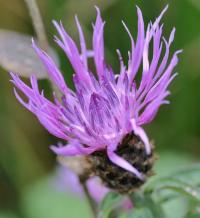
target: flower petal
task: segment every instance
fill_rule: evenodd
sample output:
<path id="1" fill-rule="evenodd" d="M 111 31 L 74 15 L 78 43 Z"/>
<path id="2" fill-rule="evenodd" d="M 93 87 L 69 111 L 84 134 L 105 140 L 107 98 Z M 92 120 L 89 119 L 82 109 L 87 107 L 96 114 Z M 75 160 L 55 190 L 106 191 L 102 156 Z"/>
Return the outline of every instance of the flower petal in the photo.
<path id="1" fill-rule="evenodd" d="M 151 146 L 149 142 L 149 140 L 144 130 L 139 126 L 138 127 L 134 119 L 132 119 L 131 122 L 133 130 L 135 135 L 139 136 L 143 142 L 144 143 L 147 155 L 149 155 L 151 152 Z"/>
<path id="2" fill-rule="evenodd" d="M 104 38 L 103 34 L 104 28 L 105 23 L 102 20 L 99 8 L 96 7 L 97 13 L 96 23 L 95 24 L 93 28 L 94 28 L 93 37 L 93 41 L 94 59 L 95 63 L 97 72 L 99 77 L 102 77 L 100 76 L 104 75 Z"/>
<path id="3" fill-rule="evenodd" d="M 144 178 L 142 174 L 134 167 L 124 159 L 119 156 L 113 151 L 109 149 L 109 148 L 108 146 L 107 153 L 109 158 L 111 162 L 112 162 L 118 166 L 128 171 L 129 171 L 137 176 L 140 180 L 144 180 Z"/>

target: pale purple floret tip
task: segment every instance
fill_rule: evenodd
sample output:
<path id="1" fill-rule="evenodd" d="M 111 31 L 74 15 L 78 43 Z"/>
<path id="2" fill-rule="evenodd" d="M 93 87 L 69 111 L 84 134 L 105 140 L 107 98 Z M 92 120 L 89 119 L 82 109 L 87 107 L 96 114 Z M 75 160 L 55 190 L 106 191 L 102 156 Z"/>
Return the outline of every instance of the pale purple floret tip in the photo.
<path id="1" fill-rule="evenodd" d="M 118 156 L 115 152 L 118 145 L 125 135 L 132 132 L 140 138 L 145 145 L 147 155 L 151 153 L 151 147 L 147 136 L 142 126 L 151 122 L 154 118 L 160 106 L 169 102 L 165 98 L 170 94 L 167 90 L 168 86 L 176 75 L 173 71 L 178 62 L 177 56 L 180 51 L 175 52 L 169 59 L 169 52 L 170 46 L 174 38 L 175 29 L 173 29 L 168 40 L 162 37 L 162 33 L 163 25 L 160 25 L 160 21 L 167 7 L 163 11 L 154 23 L 149 23 L 145 32 L 143 19 L 141 11 L 137 6 L 138 22 L 138 34 L 135 42 L 130 32 L 125 24 L 123 24 L 130 38 L 131 44 L 131 50 L 129 54 L 128 67 L 125 66 L 119 50 L 117 51 L 120 61 L 120 73 L 114 74 L 112 68 L 106 64 L 104 52 L 104 25 L 98 7 L 96 21 L 93 27 L 93 33 L 92 50 L 87 49 L 82 29 L 77 17 L 75 18 L 79 33 L 81 53 L 75 43 L 64 29 L 62 23 L 53 22 L 61 38 L 55 37 L 55 41 L 63 50 L 71 63 L 75 73 L 73 79 L 75 87 L 75 91 L 71 90 L 67 85 L 60 71 L 51 58 L 33 42 L 33 47 L 44 65 L 52 82 L 56 85 L 62 94 L 62 100 L 55 99 L 54 103 L 45 98 L 42 92 L 39 91 L 37 80 L 34 75 L 30 78 L 31 83 L 31 87 L 27 86 L 16 74 L 11 73 L 13 84 L 27 97 L 28 102 L 23 101 L 15 89 L 15 94 L 18 100 L 29 110 L 36 115 L 43 126 L 53 135 L 68 142 L 65 146 L 60 145 L 50 147 L 57 155 L 87 155 L 99 150 L 106 150 L 109 158 L 112 162 L 125 169 L 135 174 L 138 178 L 142 179 L 141 173 L 125 160 Z M 97 78 L 90 72 L 87 61 L 92 57 L 96 67 Z M 142 76 L 140 81 L 137 85 L 135 79 L 140 67 L 142 70 Z M 150 49 L 150 44 L 153 44 L 153 53 Z M 149 52 L 153 54 L 151 59 L 149 59 Z"/>

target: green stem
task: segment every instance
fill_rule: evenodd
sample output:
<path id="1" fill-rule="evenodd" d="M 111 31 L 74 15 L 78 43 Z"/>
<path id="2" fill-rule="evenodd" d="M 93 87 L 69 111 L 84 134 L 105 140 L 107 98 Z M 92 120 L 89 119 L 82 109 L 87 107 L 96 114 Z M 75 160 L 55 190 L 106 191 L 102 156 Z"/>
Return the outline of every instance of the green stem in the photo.
<path id="1" fill-rule="evenodd" d="M 47 51 L 49 46 L 48 47 L 48 42 L 44 26 L 40 12 L 40 11 L 37 4 L 36 0 L 24 0 L 26 4 L 29 11 L 29 13 L 31 17 L 36 34 L 38 39 L 39 43 L 43 50 Z"/>
<path id="2" fill-rule="evenodd" d="M 36 0 L 24 0 L 26 4 L 29 11 L 29 13 L 31 17 L 34 29 L 37 36 L 38 41 L 41 48 L 48 53 L 49 49 L 49 45 L 45 30 L 45 29 L 42 18 L 39 8 L 37 4 Z M 57 97 L 60 98 L 61 96 L 61 94 L 57 87 L 50 81 L 51 88 L 55 91 Z"/>
<path id="3" fill-rule="evenodd" d="M 89 193 L 86 183 L 86 179 L 81 177 L 80 175 L 79 179 L 83 189 L 85 196 L 86 197 L 92 212 L 93 216 L 93 218 L 97 218 L 97 206 L 93 199 Z"/>

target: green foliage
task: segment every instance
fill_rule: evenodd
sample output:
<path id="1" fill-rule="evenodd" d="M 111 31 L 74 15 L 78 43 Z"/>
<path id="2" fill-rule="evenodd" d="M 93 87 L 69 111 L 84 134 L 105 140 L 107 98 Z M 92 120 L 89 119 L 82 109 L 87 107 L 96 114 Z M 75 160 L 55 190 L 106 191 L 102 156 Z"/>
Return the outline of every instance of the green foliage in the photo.
<path id="1" fill-rule="evenodd" d="M 182 210 L 182 213 L 179 212 L 179 217 L 184 218 L 195 218 L 199 217 L 200 213 L 199 209 L 200 205 L 200 188 L 199 188 L 196 180 L 200 177 L 200 169 L 197 165 L 189 167 L 187 170 L 181 170 L 174 173 L 169 177 L 158 178 L 150 183 L 141 191 L 136 192 L 131 194 L 129 197 L 133 203 L 134 207 L 131 211 L 127 212 L 126 217 L 129 218 L 173 218 L 170 214 L 170 208 L 166 206 L 178 199 L 181 200 L 182 207 L 184 206 L 186 210 Z M 99 208 L 103 211 L 107 211 L 100 217 L 106 218 L 112 210 L 116 210 L 116 202 L 119 206 L 119 202 L 123 199 L 117 194 L 113 193 L 109 193 L 102 202 L 104 206 Z M 174 217 L 178 217 L 175 215 L 178 208 L 174 208 Z M 191 178 L 189 183 L 187 183 L 188 178 Z M 187 176 L 190 175 L 190 177 Z"/>
<path id="2" fill-rule="evenodd" d="M 199 218 L 200 216 L 200 212 L 198 207 L 196 210 L 190 211 L 186 214 L 185 218 Z"/>
<path id="3" fill-rule="evenodd" d="M 124 197 L 119 194 L 114 192 L 109 192 L 102 201 L 99 207 L 99 211 L 98 218 L 102 218 L 109 217 L 109 215 L 113 209 L 117 207 L 122 200 L 123 198 Z"/>
<path id="4" fill-rule="evenodd" d="M 127 218 L 154 218 L 154 217 L 151 211 L 147 208 L 138 208 L 140 209 L 135 209 L 131 212 L 128 213 Z"/>
<path id="5" fill-rule="evenodd" d="M 172 174 L 172 177 L 175 178 L 176 178 L 184 182 L 187 182 L 189 184 L 199 186 L 200 184 L 200 166 L 199 164 L 195 164 L 189 167 L 186 167 L 183 169 L 177 172 Z"/>
<path id="6" fill-rule="evenodd" d="M 166 191 L 167 190 L 171 191 L 173 194 L 174 192 L 182 195 L 183 196 L 188 197 L 195 201 L 200 203 L 200 188 L 191 185 L 185 182 L 183 182 L 180 180 L 172 178 L 165 178 L 157 180 L 148 186 L 145 191 L 146 193 L 150 193 L 161 194 L 161 193 Z"/>
<path id="7" fill-rule="evenodd" d="M 134 193 L 130 196 L 134 206 L 133 213 L 134 215 L 134 209 L 139 210 L 143 210 L 144 208 L 144 214 L 148 212 L 146 211 L 150 211 L 148 213 L 152 215 L 152 217 L 157 218 L 165 217 L 164 213 L 161 207 L 161 205 L 157 204 L 156 203 L 151 197 L 150 195 L 144 195 L 144 193 Z"/>

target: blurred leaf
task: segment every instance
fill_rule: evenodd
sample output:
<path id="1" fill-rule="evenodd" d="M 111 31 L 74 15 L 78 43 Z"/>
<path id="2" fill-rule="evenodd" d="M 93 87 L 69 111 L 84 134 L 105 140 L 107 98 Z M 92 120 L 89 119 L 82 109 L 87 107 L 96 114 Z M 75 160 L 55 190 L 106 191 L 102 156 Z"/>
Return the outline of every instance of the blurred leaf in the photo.
<path id="1" fill-rule="evenodd" d="M 187 203 L 186 199 L 181 196 L 170 200 L 171 201 L 167 201 L 162 204 L 162 207 L 164 211 L 166 217 L 169 218 L 182 218 L 184 217 L 188 210 Z"/>
<path id="2" fill-rule="evenodd" d="M 134 206 L 134 209 L 143 209 L 148 208 L 148 209 L 153 217 L 156 218 L 164 218 L 165 216 L 165 215 L 161 206 L 159 203 L 155 203 L 153 199 L 152 199 L 150 195 L 146 194 L 146 195 L 141 194 L 136 192 L 131 194 L 131 198 L 133 202 Z M 143 217 L 142 215 L 141 217 Z"/>
<path id="3" fill-rule="evenodd" d="M 194 209 L 189 211 L 186 215 L 185 218 L 199 218 L 200 216 L 200 207 L 198 207 L 194 208 Z"/>
<path id="4" fill-rule="evenodd" d="M 179 170 L 179 171 L 172 174 L 172 177 L 180 180 L 184 182 L 186 182 L 192 185 L 200 185 L 200 165 L 198 164 L 194 164 L 194 165 L 187 167 L 183 168 L 185 169 Z"/>
<path id="5" fill-rule="evenodd" d="M 99 206 L 99 211 L 98 218 L 107 218 L 113 209 L 120 203 L 123 198 L 123 196 L 117 193 L 113 192 L 109 192 L 105 197 L 101 203 L 100 208 Z"/>
<path id="6" fill-rule="evenodd" d="M 133 211 L 128 214 L 127 218 L 155 218 L 152 214 L 150 210 L 147 208 L 142 208 L 136 209 L 138 208 L 134 209 L 133 210 Z"/>
<path id="7" fill-rule="evenodd" d="M 189 2 L 193 4 L 196 8 L 200 10 L 200 1 L 198 0 L 188 0 Z"/>
<path id="8" fill-rule="evenodd" d="M 200 202 L 200 188 L 196 187 L 177 179 L 171 178 L 163 178 L 155 181 L 150 184 L 146 188 L 145 192 L 148 193 L 153 193 L 158 194 L 159 192 L 169 190 L 173 192 L 171 193 L 178 193 L 182 195 L 190 198 L 197 202 Z"/>
<path id="9" fill-rule="evenodd" d="M 167 149 L 159 151 L 158 157 L 159 157 L 155 164 L 154 171 L 155 169 L 155 176 L 151 177 L 150 176 L 150 181 L 163 177 L 167 177 L 172 175 L 172 172 L 174 176 L 176 174 L 178 170 L 181 170 L 189 165 L 191 165 L 194 161 L 193 156 L 188 153 L 179 151 L 179 154 L 181 155 L 177 155 L 173 150 L 165 150 Z M 173 166 L 177 166 L 176 168 Z M 147 180 L 147 184 L 148 186 L 148 182 Z"/>
<path id="10" fill-rule="evenodd" d="M 42 79 L 47 78 L 47 74 L 41 62 L 35 53 L 31 45 L 31 36 L 25 35 L 20 33 L 4 30 L 0 30 L 0 64 L 4 69 L 8 71 L 12 71 L 19 74 L 21 76 L 25 77 L 29 77 L 33 74 L 35 74 L 36 75 L 38 79 Z M 56 53 L 51 49 L 50 48 L 49 52 L 53 59 L 58 63 L 58 59 Z"/>

